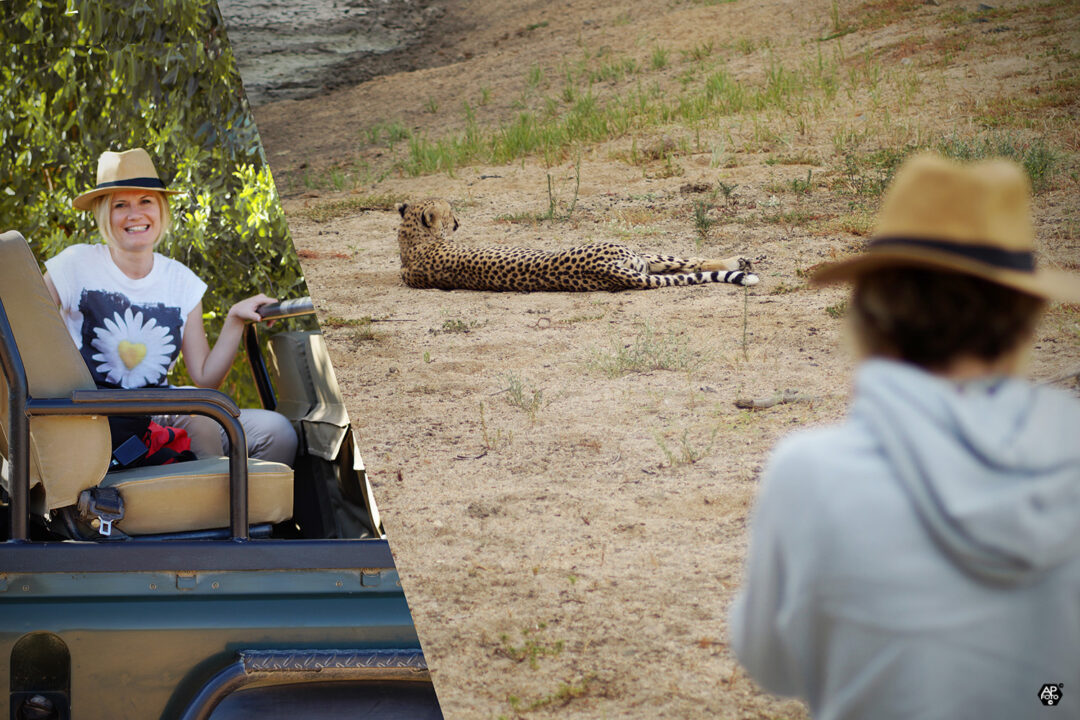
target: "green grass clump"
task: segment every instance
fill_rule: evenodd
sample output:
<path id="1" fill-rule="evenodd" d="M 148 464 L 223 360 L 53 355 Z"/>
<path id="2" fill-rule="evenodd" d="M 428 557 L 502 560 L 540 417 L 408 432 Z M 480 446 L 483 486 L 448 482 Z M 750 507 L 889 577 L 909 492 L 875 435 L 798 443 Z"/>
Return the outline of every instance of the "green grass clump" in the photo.
<path id="1" fill-rule="evenodd" d="M 363 195 L 327 202 L 296 210 L 295 214 L 320 223 L 366 211 L 387 211 L 394 210 L 398 203 L 407 201 L 408 197 L 404 194 L 388 193 Z"/>
<path id="2" fill-rule="evenodd" d="M 358 318 L 344 318 L 333 316 L 329 316 L 322 321 L 322 325 L 329 328 L 350 328 L 349 337 L 356 342 L 368 342 L 382 339 L 382 335 L 373 328 L 375 320 L 369 316 Z"/>
<path id="3" fill-rule="evenodd" d="M 932 143 L 880 149 L 863 153 L 848 146 L 842 156 L 841 188 L 851 195 L 875 198 L 883 194 L 896 171 L 907 157 L 917 152 L 931 150 L 949 158 L 967 162 L 998 158 L 1010 159 L 1022 166 L 1029 178 L 1033 191 L 1037 193 L 1049 189 L 1061 163 L 1061 155 L 1040 138 L 1026 139 L 1011 133 L 993 133 L 972 137 L 953 135 Z"/>
<path id="4" fill-rule="evenodd" d="M 455 317 L 444 321 L 440 329 L 431 328 L 428 332 L 433 335 L 437 335 L 441 333 L 458 334 L 467 334 L 477 328 L 481 327 L 486 323 L 475 320 L 466 321 Z"/>
<path id="5" fill-rule="evenodd" d="M 668 466 L 673 467 L 684 465 L 694 464 L 711 454 L 716 442 L 719 426 L 718 424 L 712 431 L 708 440 L 704 445 L 700 446 L 692 442 L 689 437 L 689 430 L 684 430 L 679 439 L 679 447 L 676 451 L 671 449 L 661 434 L 655 433 L 654 438 L 658 446 L 664 455 Z"/>
<path id="6" fill-rule="evenodd" d="M 693 202 L 693 211 L 694 225 L 698 235 L 697 245 L 700 247 L 708 240 L 709 233 L 712 227 L 717 221 L 709 216 L 710 211 L 714 209 L 715 203 L 709 199 L 700 199 Z"/>
<path id="7" fill-rule="evenodd" d="M 653 70 L 658 70 L 666 68 L 669 62 L 669 51 L 666 49 L 658 46 L 654 50 L 651 57 L 651 66 Z"/>
<path id="8" fill-rule="evenodd" d="M 1040 138 L 1024 139 L 1010 133 L 1005 133 L 973 138 L 949 137 L 939 143 L 936 149 L 944 156 L 966 161 L 979 160 L 994 157 L 1001 157 L 1015 161 L 1023 167 L 1029 178 L 1034 192 L 1041 192 L 1049 187 L 1055 174 L 1061 157 Z"/>
<path id="9" fill-rule="evenodd" d="M 528 387 L 524 380 L 510 372 L 507 376 L 507 402 L 513 407 L 519 408 L 529 414 L 530 418 L 534 418 L 536 413 L 543 405 L 543 390 Z"/>
<path id="10" fill-rule="evenodd" d="M 411 133 L 407 139 L 408 154 L 396 167 L 409 176 L 446 172 L 452 174 L 455 168 L 482 163 L 505 164 L 537 153 L 550 162 L 562 162 L 572 149 L 675 123 L 703 124 L 715 122 L 718 117 L 740 114 L 778 111 L 791 116 L 810 111 L 809 94 L 821 89 L 827 98 L 836 92 L 839 60 L 827 60 L 820 55 L 791 68 L 774 61 L 767 67 L 764 80 L 756 82 L 737 79 L 723 67 L 707 70 L 677 93 L 665 92 L 657 82 L 647 85 L 639 79 L 637 85 L 603 99 L 594 91 L 593 84 L 617 82 L 643 72 L 633 58 L 610 59 L 589 69 L 587 64 L 566 64 L 560 72 L 564 81 L 558 98 L 546 97 L 539 101 L 544 107 L 533 109 L 522 101 L 518 115 L 494 128 L 481 130 L 473 117 L 467 115 L 465 131 L 434 139 Z M 760 122 L 755 116 L 755 137 L 763 144 L 775 144 L 782 139 L 769 122 Z M 655 48 L 647 70 L 660 71 L 670 63 L 668 49 Z M 531 71 L 526 83 L 531 86 L 541 80 L 535 71 Z"/>
<path id="11" fill-rule="evenodd" d="M 595 351 L 590 366 L 612 378 L 631 373 L 658 370 L 689 370 L 697 366 L 702 360 L 688 348 L 688 341 L 671 332 L 661 336 L 647 323 L 635 338 L 627 342 L 612 342 L 607 351 Z"/>
<path id="12" fill-rule="evenodd" d="M 531 669 L 537 669 L 541 658 L 558 656 L 565 646 L 562 640 L 549 641 L 541 637 L 532 628 L 527 628 L 521 631 L 522 639 L 522 645 L 514 645 L 509 635 L 505 633 L 499 635 L 500 647 L 496 650 L 500 654 L 517 662 L 527 662 Z M 542 632 L 546 627 L 545 623 L 540 623 L 537 629 Z"/>

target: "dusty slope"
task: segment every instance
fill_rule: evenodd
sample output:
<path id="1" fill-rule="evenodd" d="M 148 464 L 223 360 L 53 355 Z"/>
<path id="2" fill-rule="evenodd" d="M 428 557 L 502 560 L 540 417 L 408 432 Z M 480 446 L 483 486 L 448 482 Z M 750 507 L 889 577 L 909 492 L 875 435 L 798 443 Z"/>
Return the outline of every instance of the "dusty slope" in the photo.
<path id="1" fill-rule="evenodd" d="M 411 606 L 447 717 L 803 717 L 802 705 L 765 695 L 737 668 L 725 643 L 724 616 L 741 574 L 747 516 L 768 449 L 782 433 L 842 415 L 852 364 L 842 347 L 841 290 L 807 290 L 804 270 L 860 246 L 880 173 L 873 154 L 947 137 L 1044 139 L 1057 155 L 1056 170 L 1036 204 L 1043 261 L 1080 268 L 1076 113 L 1078 13 L 1069 3 L 1004 4 L 979 14 L 973 4 L 839 4 L 836 18 L 798 2 L 642 4 L 623 2 L 509 3 L 475 0 L 445 4 L 438 38 L 418 52 L 442 52 L 447 65 L 382 77 L 311 100 L 273 103 L 255 112 L 376 488 Z M 559 247 L 588 240 L 617 239 L 644 250 L 715 256 L 742 253 L 759 260 L 763 283 L 748 293 L 725 285 L 634 293 L 525 295 L 410 290 L 398 281 L 394 198 L 445 196 L 458 208 L 461 242 Z M 408 175 L 408 141 L 391 139 L 393 124 L 429 139 L 463 130 L 467 101 L 479 128 L 489 128 L 553 98 L 559 110 L 567 68 L 601 69 L 632 58 L 636 70 L 592 86 L 602 100 L 655 86 L 672 96 L 700 84 L 717 61 L 749 88 L 765 84 L 768 67 L 813 67 L 820 47 L 824 64 L 835 62 L 837 85 L 829 95 L 826 82 L 784 109 L 735 112 L 693 125 L 675 122 L 632 129 L 607 141 L 585 143 L 559 157 L 457 167 L 452 174 Z M 1080 364 L 1080 308 L 1057 307 L 1043 326 L 1030 373 L 1045 378 Z M 737 409 L 732 402 L 790 387 L 815 400 L 754 413 Z M 607 374 L 634 348 L 650 350 L 666 368 Z M 580 188 L 568 220 L 546 220 L 549 175 L 562 217 Z M 711 225 L 703 242 L 694 221 L 695 203 L 708 202 Z"/>

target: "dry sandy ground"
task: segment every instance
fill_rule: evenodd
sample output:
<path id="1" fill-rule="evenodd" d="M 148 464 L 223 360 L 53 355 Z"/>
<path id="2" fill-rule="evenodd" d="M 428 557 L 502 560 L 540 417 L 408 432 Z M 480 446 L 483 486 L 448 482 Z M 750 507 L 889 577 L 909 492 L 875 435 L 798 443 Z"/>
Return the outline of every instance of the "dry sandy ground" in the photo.
<path id="1" fill-rule="evenodd" d="M 443 4 L 429 43 L 413 51 L 443 58 L 443 65 L 381 77 L 308 100 L 275 102 L 256 108 L 256 116 L 372 479 L 444 712 L 448 718 L 580 718 L 805 717 L 802 703 L 766 695 L 738 668 L 726 643 L 725 615 L 740 580 L 748 518 L 768 449 L 786 432 L 843 416 L 852 367 L 837 312 L 844 290 L 806 288 L 805 270 L 860 247 L 867 223 L 837 154 L 846 132 L 859 134 L 862 153 L 955 134 L 978 135 L 1003 106 L 1020 137 L 1044 137 L 1058 155 L 1057 172 L 1036 203 L 1042 261 L 1080 269 L 1077 163 L 1080 135 L 1070 120 L 1077 113 L 1078 10 L 1069 3 L 1004 4 L 978 12 L 975 3 L 908 3 L 889 16 L 886 3 L 838 3 L 837 14 L 794 0 L 725 3 L 523 2 L 460 0 Z M 462 101 L 470 101 L 480 128 L 492 127 L 560 92 L 560 67 L 583 57 L 636 58 L 637 77 L 595 84 L 601 99 L 653 83 L 676 94 L 696 50 L 706 48 L 736 79 L 759 85 L 770 62 L 794 68 L 823 49 L 828 59 L 842 48 L 841 89 L 824 108 L 731 115 L 696 127 L 673 125 L 630 131 L 567 156 L 470 167 L 415 177 L 394 169 L 406 143 L 391 147 L 372 130 L 395 122 L 433 139 L 464 128 Z M 509 294 L 408 289 L 398 279 L 395 200 L 433 195 L 451 200 L 461 221 L 460 242 L 557 248 L 592 240 L 619 240 L 647 252 L 755 258 L 763 282 L 750 290 L 721 285 L 610 294 Z M 1029 374 L 1043 379 L 1080 365 L 1080 308 L 1058 306 L 1043 325 Z M 812 400 L 751 412 L 734 407 L 736 398 L 767 396 L 789 388 Z M 715 199 L 708 236 L 702 242 L 694 221 L 694 202 Z M 581 186 L 569 219 L 547 220 L 549 175 L 561 217 L 569 212 L 578 174 Z M 663 368 L 626 370 L 633 350 L 650 351 Z M 658 47 L 671 50 L 666 65 L 653 61 Z M 736 187 L 730 200 L 715 194 L 721 184 Z M 855 31 L 819 44 L 836 29 Z M 811 188 L 797 189 L 810 170 Z"/>

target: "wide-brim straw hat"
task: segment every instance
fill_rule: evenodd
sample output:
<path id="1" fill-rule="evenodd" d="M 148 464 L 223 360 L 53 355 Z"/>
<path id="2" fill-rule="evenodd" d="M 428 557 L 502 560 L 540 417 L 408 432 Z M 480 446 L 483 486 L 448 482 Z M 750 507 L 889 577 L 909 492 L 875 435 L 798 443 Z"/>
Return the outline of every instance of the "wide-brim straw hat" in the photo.
<path id="1" fill-rule="evenodd" d="M 176 194 L 182 191 L 171 190 L 160 180 L 153 163 L 147 151 L 141 148 L 136 148 L 120 152 L 105 151 L 99 158 L 97 174 L 97 187 L 76 197 L 72 203 L 75 208 L 81 210 L 88 210 L 92 209 L 94 199 L 102 195 L 125 190 L 152 190 L 164 194 Z"/>
<path id="2" fill-rule="evenodd" d="M 1080 277 L 1045 266 L 1036 269 L 1034 254 L 1034 231 L 1030 209 L 1030 187 L 1023 169 L 1009 160 L 992 160 L 964 165 L 929 153 L 911 158 L 899 169 L 885 197 L 866 251 L 858 256 L 823 267 L 813 277 L 814 284 L 826 284 L 855 279 L 866 272 L 889 267 L 911 267 L 965 273 L 1048 300 L 1080 302 Z"/>

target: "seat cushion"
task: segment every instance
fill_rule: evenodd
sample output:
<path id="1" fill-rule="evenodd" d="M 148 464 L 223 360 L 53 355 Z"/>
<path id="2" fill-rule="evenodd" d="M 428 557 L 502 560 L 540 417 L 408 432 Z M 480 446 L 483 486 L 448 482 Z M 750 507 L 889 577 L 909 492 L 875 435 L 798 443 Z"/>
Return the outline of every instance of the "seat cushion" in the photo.
<path id="1" fill-rule="evenodd" d="M 100 485 L 115 487 L 124 501 L 124 518 L 116 523 L 116 527 L 130 535 L 169 533 L 229 527 L 229 488 L 228 459 L 223 456 L 159 466 L 144 467 L 108 473 Z M 288 465 L 249 458 L 248 467 L 249 523 L 275 523 L 291 518 L 293 510 L 293 471 Z"/>
<path id="2" fill-rule="evenodd" d="M 27 376 L 29 395 L 35 398 L 66 398 L 75 390 L 93 390 L 95 386 L 89 370 L 78 351 L 43 281 L 38 264 L 23 237 L 17 232 L 0 233 L 0 294 Z M 111 452 L 109 425 L 105 416 L 88 417 L 33 417 L 30 423 L 30 467 L 31 487 L 40 484 L 44 490 L 44 507 L 34 507 L 36 513 L 75 504 L 81 491 L 97 484 L 108 469 Z M 0 454 L 8 455 L 8 387 L 0 372 Z"/>

